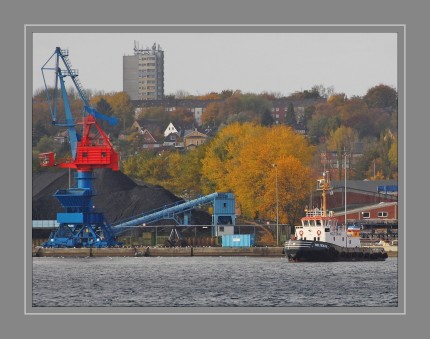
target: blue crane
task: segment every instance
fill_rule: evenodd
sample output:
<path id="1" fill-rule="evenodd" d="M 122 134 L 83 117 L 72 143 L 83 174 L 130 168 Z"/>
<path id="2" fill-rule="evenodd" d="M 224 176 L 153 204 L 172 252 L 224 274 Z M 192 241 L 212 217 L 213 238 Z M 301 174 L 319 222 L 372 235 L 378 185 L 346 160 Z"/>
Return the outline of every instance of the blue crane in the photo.
<path id="1" fill-rule="evenodd" d="M 94 193 L 93 186 L 93 169 L 98 168 L 107 168 L 115 171 L 119 170 L 119 155 L 114 149 L 108 137 L 99 126 L 96 119 L 103 119 L 113 126 L 118 120 L 114 117 L 108 117 L 100 113 L 89 104 L 89 100 L 78 79 L 78 72 L 72 68 L 68 56 L 68 51 L 58 47 L 41 69 L 53 125 L 66 128 L 69 135 L 71 158 L 57 163 L 53 152 L 43 153 L 39 155 L 41 166 L 56 166 L 63 168 L 76 169 L 76 175 L 77 187 L 57 190 L 54 195 L 65 211 L 57 214 L 57 222 L 59 226 L 52 232 L 47 242 L 42 245 L 46 247 L 106 247 L 120 245 L 117 241 L 118 236 L 131 228 L 139 225 L 152 223 L 167 218 L 178 220 L 178 215 L 185 213 L 198 206 L 209 204 L 214 204 L 213 224 L 217 225 L 223 218 L 234 226 L 235 220 L 234 197 L 232 193 L 214 193 L 189 201 L 163 207 L 119 222 L 112 226 L 105 220 L 103 213 L 95 211 L 93 200 Z M 79 96 L 83 103 L 84 109 L 81 120 L 77 122 L 73 116 L 65 84 L 65 78 L 70 78 Z M 53 92 L 47 87 L 46 76 L 47 72 L 53 72 L 55 81 Z M 60 98 L 64 107 L 64 120 L 60 121 L 59 116 Z"/>
<path id="2" fill-rule="evenodd" d="M 76 169 L 76 175 L 77 187 L 57 190 L 54 195 L 58 200 L 65 211 L 56 215 L 59 226 L 50 236 L 44 246 L 51 247 L 103 247 L 116 245 L 115 236 L 109 225 L 105 220 L 103 214 L 94 209 L 93 198 L 95 194 L 93 188 L 93 170 L 97 168 L 109 168 L 113 170 L 119 170 L 119 155 L 114 149 L 108 137 L 98 124 L 96 119 L 103 119 L 112 125 L 117 123 L 117 119 L 113 117 L 108 117 L 100 113 L 89 104 L 89 100 L 84 91 L 78 79 L 78 72 L 72 68 L 68 56 L 68 51 L 57 47 L 54 52 L 41 69 L 52 120 L 54 126 L 67 128 L 70 145 L 71 157 L 56 163 L 54 152 L 43 153 L 39 155 L 41 166 L 56 166 L 63 168 Z M 70 78 L 84 106 L 82 118 L 77 121 L 73 116 L 65 83 L 65 78 Z M 55 85 L 53 89 L 48 88 L 46 77 L 49 72 L 53 73 Z M 60 121 L 60 113 L 64 114 L 64 120 Z M 64 112 L 60 112 L 60 107 L 64 107 Z M 62 99 L 63 106 L 59 104 Z"/>

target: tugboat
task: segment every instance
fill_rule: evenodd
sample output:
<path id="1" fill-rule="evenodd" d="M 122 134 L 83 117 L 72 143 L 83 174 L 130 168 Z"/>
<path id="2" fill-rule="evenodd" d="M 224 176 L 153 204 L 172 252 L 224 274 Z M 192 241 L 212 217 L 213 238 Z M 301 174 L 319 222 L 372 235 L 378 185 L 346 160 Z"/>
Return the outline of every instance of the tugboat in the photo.
<path id="1" fill-rule="evenodd" d="M 353 225 L 349 226 L 345 225 L 338 225 L 338 220 L 333 215 L 332 210 L 327 214 L 326 201 L 326 192 L 332 189 L 330 183 L 328 172 L 323 172 L 323 178 L 317 180 L 318 185 L 317 189 L 322 191 L 322 209 L 305 210 L 306 215 L 301 220 L 301 226 L 295 226 L 295 236 L 284 243 L 284 253 L 290 262 L 323 262 L 346 261 L 384 261 L 388 256 L 383 248 L 367 248 L 361 247 L 360 236 L 360 227 Z"/>

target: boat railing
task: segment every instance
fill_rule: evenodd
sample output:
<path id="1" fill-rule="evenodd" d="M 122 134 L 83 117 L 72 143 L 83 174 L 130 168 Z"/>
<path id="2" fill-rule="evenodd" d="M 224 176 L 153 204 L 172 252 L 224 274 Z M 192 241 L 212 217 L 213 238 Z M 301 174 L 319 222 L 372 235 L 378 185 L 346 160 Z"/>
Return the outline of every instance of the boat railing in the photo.
<path id="1" fill-rule="evenodd" d="M 323 210 L 317 209 L 314 209 L 306 211 L 306 216 L 310 217 L 323 216 L 324 216 Z"/>

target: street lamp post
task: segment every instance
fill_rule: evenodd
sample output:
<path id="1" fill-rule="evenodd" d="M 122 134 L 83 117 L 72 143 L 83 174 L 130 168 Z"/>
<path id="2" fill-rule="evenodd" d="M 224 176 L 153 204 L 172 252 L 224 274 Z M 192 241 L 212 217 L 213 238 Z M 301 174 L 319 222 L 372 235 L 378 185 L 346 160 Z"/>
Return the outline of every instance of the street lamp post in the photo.
<path id="1" fill-rule="evenodd" d="M 346 189 L 347 181 L 347 164 L 346 159 L 347 161 L 347 155 L 345 147 L 344 148 L 344 198 L 345 202 L 344 207 L 345 208 L 344 215 L 345 230 L 346 240 L 346 247 L 348 247 L 347 227 L 347 193 Z"/>
<path id="2" fill-rule="evenodd" d="M 277 164 L 272 164 L 273 167 L 275 167 L 276 175 L 276 241 L 277 247 L 279 244 L 279 211 L 278 192 L 278 175 Z"/>

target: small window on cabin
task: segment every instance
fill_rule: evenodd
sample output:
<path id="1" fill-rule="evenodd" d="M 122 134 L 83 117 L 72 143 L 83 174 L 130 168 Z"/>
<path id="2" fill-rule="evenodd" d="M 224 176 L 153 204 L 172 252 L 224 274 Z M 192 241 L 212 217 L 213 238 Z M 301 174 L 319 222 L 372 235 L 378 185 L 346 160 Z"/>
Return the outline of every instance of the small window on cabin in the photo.
<path id="1" fill-rule="evenodd" d="M 370 218 L 370 212 L 362 212 L 362 218 Z"/>
<path id="2" fill-rule="evenodd" d="M 333 241 L 335 241 L 335 237 L 333 237 Z"/>
<path id="3" fill-rule="evenodd" d="M 317 237 L 317 241 L 320 241 L 320 237 Z"/>
<path id="4" fill-rule="evenodd" d="M 306 240 L 306 237 L 304 237 L 303 240 Z"/>
<path id="5" fill-rule="evenodd" d="M 316 222 L 317 226 L 321 226 L 321 220 L 316 220 Z"/>
<path id="6" fill-rule="evenodd" d="M 380 211 L 382 212 L 378 212 L 378 217 L 387 217 L 388 215 L 389 214 L 385 211 Z"/>
<path id="7" fill-rule="evenodd" d="M 349 244 L 351 244 L 351 240 L 349 240 Z"/>
<path id="8" fill-rule="evenodd" d="M 83 157 L 87 157 L 88 155 L 88 153 L 87 152 L 83 152 L 82 155 Z"/>
<path id="9" fill-rule="evenodd" d="M 314 237 L 314 241 L 316 241 L 316 237 Z"/>
<path id="10" fill-rule="evenodd" d="M 220 226 L 219 229 L 220 232 L 224 232 L 224 226 Z"/>
<path id="11" fill-rule="evenodd" d="M 227 207 L 227 203 L 223 203 L 223 207 L 226 208 Z"/>
<path id="12" fill-rule="evenodd" d="M 342 237 L 342 241 L 344 241 L 344 237 Z"/>
<path id="13" fill-rule="evenodd" d="M 107 156 L 106 152 L 101 152 L 101 157 L 104 158 Z"/>

